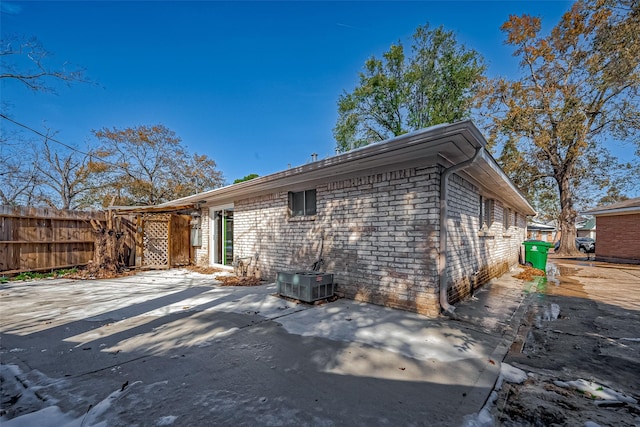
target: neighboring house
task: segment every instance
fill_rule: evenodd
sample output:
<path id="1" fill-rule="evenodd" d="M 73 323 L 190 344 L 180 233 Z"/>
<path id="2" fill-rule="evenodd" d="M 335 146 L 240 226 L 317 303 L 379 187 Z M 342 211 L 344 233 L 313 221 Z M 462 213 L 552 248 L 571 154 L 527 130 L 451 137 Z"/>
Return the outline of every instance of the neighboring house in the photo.
<path id="1" fill-rule="evenodd" d="M 527 239 L 540 240 L 547 242 L 555 243 L 557 233 L 556 226 L 542 223 L 534 221 L 530 221 L 527 225 Z"/>
<path id="2" fill-rule="evenodd" d="M 518 262 L 522 242 L 525 238 L 527 217 L 536 213 L 484 148 L 486 140 L 471 121 L 435 126 L 270 175 L 176 200 L 157 206 L 164 209 L 191 204 L 200 208 L 201 245 L 194 250 L 197 265 L 229 265 L 237 257 L 250 257 L 264 279 L 274 280 L 277 271 L 308 271 L 315 262 L 323 260 L 322 271 L 333 273 L 338 292 L 345 297 L 434 316 L 453 309 L 451 305 L 472 292 L 474 288 L 503 273 Z"/>
<path id="3" fill-rule="evenodd" d="M 576 237 L 587 237 L 596 240 L 596 223 L 595 218 L 591 217 L 592 218 L 580 217 L 582 216 L 576 218 L 575 222 L 576 230 Z M 553 242 L 559 242 L 562 237 L 561 231 L 556 230 L 553 234 Z M 528 228 L 531 229 L 531 226 Z"/>
<path id="4" fill-rule="evenodd" d="M 596 240 L 596 222 L 595 218 L 581 218 L 576 219 L 576 225 L 577 237 L 587 237 Z"/>
<path id="5" fill-rule="evenodd" d="M 640 198 L 636 198 L 592 209 L 582 213 L 595 216 L 598 233 L 596 248 L 596 260 L 615 262 L 640 263 Z"/>

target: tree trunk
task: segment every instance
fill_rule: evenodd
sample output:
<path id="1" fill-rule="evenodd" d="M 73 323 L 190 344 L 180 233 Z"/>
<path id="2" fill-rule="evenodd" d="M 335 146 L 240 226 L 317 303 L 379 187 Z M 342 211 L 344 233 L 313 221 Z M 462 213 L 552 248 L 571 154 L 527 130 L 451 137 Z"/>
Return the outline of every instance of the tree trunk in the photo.
<path id="1" fill-rule="evenodd" d="M 123 266 L 120 261 L 120 255 L 122 243 L 120 237 L 123 235 L 117 230 L 115 214 L 112 210 L 106 210 L 106 225 L 92 219 L 92 225 L 94 229 L 95 240 L 94 257 L 88 268 L 89 274 L 98 278 L 104 278 L 115 277 L 123 270 Z"/>
<path id="2" fill-rule="evenodd" d="M 576 248 L 575 241 L 577 234 L 575 223 L 576 213 L 573 206 L 572 191 L 569 180 L 567 175 L 561 175 L 557 180 L 559 187 L 560 205 L 559 230 L 561 233 L 560 245 L 557 253 L 560 255 L 578 255 L 579 253 Z"/>

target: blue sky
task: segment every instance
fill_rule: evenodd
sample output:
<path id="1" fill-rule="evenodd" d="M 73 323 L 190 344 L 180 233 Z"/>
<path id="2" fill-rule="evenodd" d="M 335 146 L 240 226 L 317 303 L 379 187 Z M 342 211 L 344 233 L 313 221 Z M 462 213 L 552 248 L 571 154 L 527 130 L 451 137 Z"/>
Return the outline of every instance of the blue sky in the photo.
<path id="1" fill-rule="evenodd" d="M 16 82 L 3 82 L 2 99 L 12 105 L 8 113 L 16 120 L 42 131 L 44 125 L 58 132 L 56 139 L 82 149 L 92 140 L 91 129 L 162 124 L 175 131 L 190 151 L 205 154 L 216 161 L 228 182 L 251 173 L 264 175 L 308 162 L 313 151 L 321 158 L 334 154 L 333 128 L 337 118 L 337 99 L 344 90 L 353 90 L 365 60 L 372 55 L 380 56 L 392 43 L 402 40 L 408 48 L 413 30 L 426 23 L 455 31 L 458 41 L 479 51 L 486 59 L 489 75 L 516 76 L 518 64 L 498 27 L 511 15 L 526 13 L 543 17 L 543 24 L 549 29 L 572 4 L 567 1 L 509 2 L 505 1 L 345 2 L 150 2 L 115 1 L 23 2 L 2 0 L 1 33 L 36 36 L 52 55 L 49 64 L 57 66 L 66 62 L 80 66 L 96 84 L 77 84 L 57 87 L 57 95 L 31 92 Z M 11 125 L 4 120 L 0 124 L 4 133 Z"/>

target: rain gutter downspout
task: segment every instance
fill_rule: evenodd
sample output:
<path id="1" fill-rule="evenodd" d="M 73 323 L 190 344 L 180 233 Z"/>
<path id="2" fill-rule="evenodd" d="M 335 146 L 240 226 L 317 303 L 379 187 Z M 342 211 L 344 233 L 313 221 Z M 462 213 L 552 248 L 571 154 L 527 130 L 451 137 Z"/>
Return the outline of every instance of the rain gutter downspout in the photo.
<path id="1" fill-rule="evenodd" d="M 473 157 L 465 161 L 447 168 L 442 172 L 440 180 L 440 210 L 439 233 L 439 253 L 438 257 L 439 287 L 439 299 L 442 312 L 447 315 L 453 314 L 455 307 L 449 304 L 447 292 L 447 243 L 448 245 L 447 236 L 448 200 L 448 181 L 451 174 L 472 165 L 483 151 L 483 146 L 477 148 Z"/>

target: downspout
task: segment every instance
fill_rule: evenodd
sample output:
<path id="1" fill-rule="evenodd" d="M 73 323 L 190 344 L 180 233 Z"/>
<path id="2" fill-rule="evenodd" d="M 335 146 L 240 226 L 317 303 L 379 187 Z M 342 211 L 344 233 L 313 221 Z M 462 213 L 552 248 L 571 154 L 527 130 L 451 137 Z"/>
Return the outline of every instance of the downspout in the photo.
<path id="1" fill-rule="evenodd" d="M 453 314 L 455 307 L 449 304 L 447 292 L 447 276 L 446 272 L 447 268 L 447 229 L 448 207 L 448 182 L 450 175 L 473 164 L 483 151 L 483 147 L 478 147 L 472 158 L 448 168 L 443 171 L 440 178 L 440 207 L 439 240 L 438 270 L 439 274 L 439 299 L 442 312 L 447 315 Z"/>

